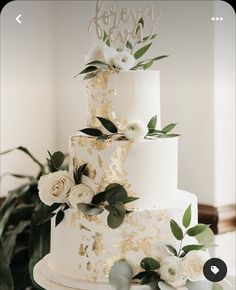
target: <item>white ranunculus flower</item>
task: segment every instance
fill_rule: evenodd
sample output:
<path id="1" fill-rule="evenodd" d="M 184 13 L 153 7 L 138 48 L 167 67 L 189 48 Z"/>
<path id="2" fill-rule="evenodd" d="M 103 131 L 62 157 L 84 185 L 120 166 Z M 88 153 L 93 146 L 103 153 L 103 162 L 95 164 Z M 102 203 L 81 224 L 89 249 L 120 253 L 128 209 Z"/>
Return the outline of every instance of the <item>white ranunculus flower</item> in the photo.
<path id="1" fill-rule="evenodd" d="M 47 174 L 40 177 L 38 184 L 39 196 L 42 202 L 49 206 L 53 204 L 54 203 L 62 203 L 66 202 L 66 199 L 70 190 L 74 184 L 74 182 L 70 175 L 68 171 L 62 170 L 56 172 Z"/>
<path id="2" fill-rule="evenodd" d="M 121 70 L 127 70 L 131 69 L 134 65 L 135 64 L 135 60 L 134 56 L 127 51 L 121 51 L 112 59 L 113 65 L 117 68 Z"/>
<path id="3" fill-rule="evenodd" d="M 210 257 L 208 252 L 207 251 L 197 250 L 193 250 L 189 252 L 188 252 L 184 258 L 182 263 L 183 265 L 183 269 L 189 280 L 193 281 L 197 281 L 204 280 L 205 278 L 203 272 L 203 267 L 205 263 Z"/>
<path id="4" fill-rule="evenodd" d="M 139 141 L 143 139 L 147 134 L 148 133 L 148 129 L 146 125 L 140 121 L 134 121 L 132 122 L 127 124 L 124 129 L 124 132 L 123 132 L 127 139 L 134 141 Z"/>
<path id="5" fill-rule="evenodd" d="M 161 262 L 161 266 L 159 270 L 161 277 L 165 282 L 172 286 L 176 288 L 184 286 L 186 282 L 187 278 L 183 273 L 182 261 L 181 258 L 174 256 L 168 256 Z"/>
<path id="6" fill-rule="evenodd" d="M 85 55 L 85 60 L 86 64 L 93 61 L 101 61 L 106 63 L 110 65 L 112 64 L 112 59 L 116 56 L 118 52 L 113 48 L 109 47 L 104 43 L 100 43 L 93 45 L 93 46 L 86 56 Z"/>
<path id="7" fill-rule="evenodd" d="M 77 204 L 80 203 L 91 203 L 91 201 L 94 195 L 94 191 L 88 186 L 82 183 L 74 186 L 73 186 L 69 194 L 68 200 L 70 204 L 73 208 L 77 208 Z"/>

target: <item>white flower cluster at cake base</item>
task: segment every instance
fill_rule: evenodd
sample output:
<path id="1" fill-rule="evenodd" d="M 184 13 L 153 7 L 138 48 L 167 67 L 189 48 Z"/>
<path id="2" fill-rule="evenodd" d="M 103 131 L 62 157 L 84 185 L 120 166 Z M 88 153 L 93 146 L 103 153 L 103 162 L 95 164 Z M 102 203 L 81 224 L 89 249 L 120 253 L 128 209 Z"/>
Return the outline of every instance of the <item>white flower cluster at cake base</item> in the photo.
<path id="1" fill-rule="evenodd" d="M 188 252 L 184 258 L 173 256 L 166 257 L 161 263 L 159 271 L 161 278 L 168 284 L 175 288 L 182 287 L 186 285 L 186 281 L 189 280 L 193 282 L 201 281 L 205 279 L 203 272 L 203 267 L 205 263 L 210 257 L 207 251 L 199 250 L 193 250 Z"/>
<path id="2" fill-rule="evenodd" d="M 49 206 L 50 206 L 54 203 L 67 203 L 73 208 L 77 208 L 77 203 L 87 203 L 91 202 L 92 198 L 94 195 L 94 191 L 87 185 L 82 183 L 76 185 L 74 181 L 71 177 L 68 171 L 64 170 L 61 170 L 41 176 L 38 184 L 39 196 L 42 202 Z"/>

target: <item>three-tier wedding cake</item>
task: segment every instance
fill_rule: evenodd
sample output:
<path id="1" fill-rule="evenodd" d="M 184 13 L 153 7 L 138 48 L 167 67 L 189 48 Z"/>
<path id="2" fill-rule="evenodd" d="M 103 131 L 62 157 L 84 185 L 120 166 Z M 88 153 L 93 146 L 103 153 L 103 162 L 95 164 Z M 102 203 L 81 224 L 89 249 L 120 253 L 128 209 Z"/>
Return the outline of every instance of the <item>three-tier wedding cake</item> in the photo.
<path id="1" fill-rule="evenodd" d="M 197 224 L 197 200 L 195 195 L 177 189 L 178 161 L 178 135 L 170 132 L 177 124 L 169 124 L 161 127 L 160 98 L 160 76 L 159 71 L 145 70 L 158 60 L 166 56 L 162 56 L 138 62 L 150 46 L 156 35 L 152 33 L 146 37 L 139 33 L 144 27 L 144 17 L 139 17 L 134 26 L 136 40 L 142 47 L 137 50 L 131 40 L 125 40 L 125 49 L 114 49 L 109 46 L 113 35 L 104 33 L 102 38 L 104 42 L 93 47 L 86 57 L 86 67 L 83 71 L 88 96 L 88 110 L 87 127 L 70 137 L 69 157 L 70 161 L 70 174 L 55 166 L 58 153 L 50 156 L 49 163 L 53 172 L 41 178 L 39 185 L 39 193 L 42 201 L 53 208 L 54 216 L 51 225 L 51 251 L 39 264 L 35 271 L 35 280 L 48 289 L 74 289 L 99 290 L 114 289 L 118 290 L 137 289 L 162 289 L 164 284 L 179 289 L 186 286 L 187 280 L 196 281 L 203 279 L 202 268 L 208 256 L 199 236 L 209 229 L 206 225 Z M 190 263 L 195 260 L 196 270 Z M 138 285 L 140 279 L 143 285 Z"/>

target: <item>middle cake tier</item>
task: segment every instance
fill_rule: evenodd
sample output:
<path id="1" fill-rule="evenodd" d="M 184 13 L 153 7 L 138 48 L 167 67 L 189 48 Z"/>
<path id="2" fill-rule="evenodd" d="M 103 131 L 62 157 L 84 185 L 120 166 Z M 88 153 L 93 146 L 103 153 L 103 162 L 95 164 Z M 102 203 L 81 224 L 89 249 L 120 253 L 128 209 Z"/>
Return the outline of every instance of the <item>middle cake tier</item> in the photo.
<path id="1" fill-rule="evenodd" d="M 107 185 L 111 183 L 119 183 L 123 185 L 127 191 L 129 196 L 139 197 L 139 199 L 133 202 L 132 205 L 139 208 L 162 208 L 171 205 L 173 198 L 176 193 L 177 185 L 178 143 L 178 138 L 160 138 L 153 140 L 144 140 L 140 142 L 134 142 L 126 140 L 108 140 L 102 141 L 98 140 L 94 137 L 90 137 L 78 135 L 73 135 L 70 141 L 70 171 L 79 166 L 87 162 L 88 173 L 95 191 L 97 193 L 104 190 Z"/>

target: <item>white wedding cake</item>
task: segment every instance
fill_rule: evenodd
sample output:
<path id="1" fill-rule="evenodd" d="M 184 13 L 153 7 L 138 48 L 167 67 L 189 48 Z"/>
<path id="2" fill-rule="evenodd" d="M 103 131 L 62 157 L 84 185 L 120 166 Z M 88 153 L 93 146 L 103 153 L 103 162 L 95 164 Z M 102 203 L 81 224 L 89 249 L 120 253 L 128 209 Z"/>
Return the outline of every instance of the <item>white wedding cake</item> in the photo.
<path id="1" fill-rule="evenodd" d="M 70 173 L 59 169 L 57 152 L 48 159 L 52 173 L 42 177 L 39 183 L 39 194 L 42 201 L 50 206 L 53 217 L 51 223 L 51 249 L 49 254 L 35 266 L 34 277 L 37 282 L 48 289 L 72 289 L 89 290 L 168 289 L 161 287 L 163 283 L 177 289 L 185 289 L 187 281 L 197 281 L 203 279 L 202 267 L 208 256 L 198 235 L 209 229 L 207 225 L 197 224 L 197 200 L 195 195 L 177 189 L 178 165 L 178 135 L 170 133 L 176 124 L 161 126 L 160 93 L 160 71 L 145 70 L 155 61 L 166 56 L 136 62 L 151 45 L 147 44 L 135 52 L 132 43 L 125 42 L 130 51 L 110 48 L 109 35 L 102 40 L 106 43 L 94 46 L 86 57 L 87 65 L 83 71 L 88 97 L 88 109 L 87 128 L 70 137 L 69 159 Z M 140 31 L 145 23 L 141 17 L 136 24 L 136 32 Z M 152 34 L 145 38 L 147 42 L 156 37 Z M 143 43 L 139 35 L 139 43 Z"/>

